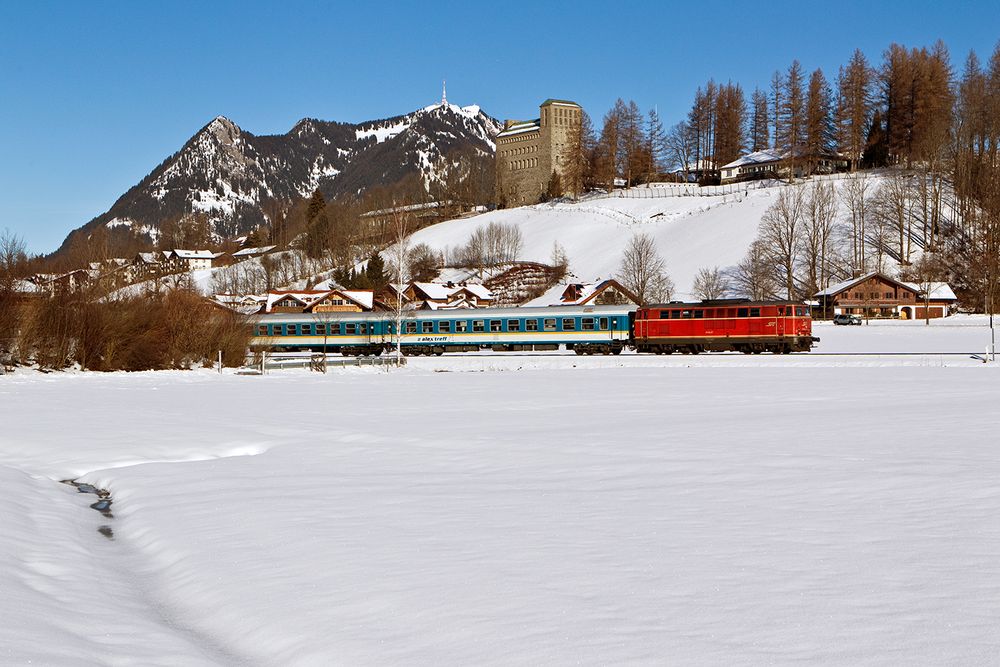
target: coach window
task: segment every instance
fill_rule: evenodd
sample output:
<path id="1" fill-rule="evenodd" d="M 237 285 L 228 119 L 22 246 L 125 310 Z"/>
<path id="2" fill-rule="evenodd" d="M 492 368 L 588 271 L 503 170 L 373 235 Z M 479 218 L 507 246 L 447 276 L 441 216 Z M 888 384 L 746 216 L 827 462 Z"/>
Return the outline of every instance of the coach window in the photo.
<path id="1" fill-rule="evenodd" d="M 421 329 L 422 333 L 428 334 L 429 333 L 433 333 L 433 321 L 422 321 L 421 324 Z"/>
<path id="2" fill-rule="evenodd" d="M 749 312 L 747 308 L 738 308 L 737 313 L 737 317 L 744 318 L 748 316 L 748 312 Z"/>
<path id="3" fill-rule="evenodd" d="M 316 335 L 326 335 L 326 325 L 324 324 L 316 324 Z"/>
<path id="4" fill-rule="evenodd" d="M 341 323 L 335 323 L 330 325 L 330 335 L 339 335 L 341 332 Z"/>
<path id="5" fill-rule="evenodd" d="M 473 332 L 485 332 L 485 320 L 473 320 Z"/>
<path id="6" fill-rule="evenodd" d="M 297 325 L 293 324 L 286 326 L 286 331 L 287 335 L 297 335 Z"/>
<path id="7" fill-rule="evenodd" d="M 520 331 L 520 320 L 507 320 L 507 330 L 510 332 L 516 332 Z"/>
<path id="8" fill-rule="evenodd" d="M 301 326 L 301 331 L 302 335 L 312 335 L 312 331 L 311 330 L 312 328 L 310 324 L 304 324 L 302 325 Z"/>
<path id="9" fill-rule="evenodd" d="M 593 331 L 595 328 L 595 318 L 582 318 L 582 324 L 581 329 L 587 331 Z"/>
<path id="10" fill-rule="evenodd" d="M 502 320 L 490 320 L 489 322 L 490 332 L 502 332 Z"/>
<path id="11" fill-rule="evenodd" d="M 267 327 L 266 325 L 262 325 L 257 327 L 257 335 L 260 336 L 267 336 L 268 334 Z"/>
<path id="12" fill-rule="evenodd" d="M 364 334 L 368 333 L 368 325 L 365 323 L 359 323 L 358 326 L 358 333 L 360 334 Z"/>
<path id="13" fill-rule="evenodd" d="M 575 320 L 572 318 L 564 318 L 562 321 L 562 331 L 571 331 L 575 330 Z"/>
<path id="14" fill-rule="evenodd" d="M 404 333 L 409 334 L 416 333 L 417 329 L 416 322 L 405 322 Z"/>
<path id="15" fill-rule="evenodd" d="M 750 317 L 760 317 L 760 309 L 759 307 L 757 308 L 750 308 Z"/>
<path id="16" fill-rule="evenodd" d="M 538 320 L 533 319 L 525 320 L 525 331 L 538 331 Z"/>
<path id="17" fill-rule="evenodd" d="M 463 320 L 455 321 L 455 332 L 464 332 L 468 331 L 468 322 Z"/>
<path id="18" fill-rule="evenodd" d="M 439 333 L 451 333 L 451 321 L 441 321 L 438 323 Z"/>
<path id="19" fill-rule="evenodd" d="M 545 318 L 543 323 L 544 327 L 544 331 L 556 331 L 556 318 Z"/>
<path id="20" fill-rule="evenodd" d="M 609 329 L 609 318 L 605 317 L 601 317 L 599 320 L 599 326 L 600 330 L 604 331 Z"/>

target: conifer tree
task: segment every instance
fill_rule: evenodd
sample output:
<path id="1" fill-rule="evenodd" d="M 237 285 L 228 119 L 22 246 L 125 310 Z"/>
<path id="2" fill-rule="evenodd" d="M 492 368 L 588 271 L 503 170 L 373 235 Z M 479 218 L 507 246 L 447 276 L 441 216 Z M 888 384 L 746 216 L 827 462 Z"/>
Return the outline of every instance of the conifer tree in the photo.
<path id="1" fill-rule="evenodd" d="M 768 102 L 766 94 L 757 87 L 752 96 L 752 105 L 753 109 L 750 126 L 750 144 L 752 153 L 770 148 L 769 123 Z"/>
<path id="2" fill-rule="evenodd" d="M 860 49 L 856 49 L 846 68 L 841 68 L 838 80 L 838 101 L 837 112 L 838 150 L 850 160 L 850 169 L 855 170 L 858 166 L 866 144 L 866 134 L 870 126 L 873 108 L 872 91 L 872 73 L 869 63 Z"/>

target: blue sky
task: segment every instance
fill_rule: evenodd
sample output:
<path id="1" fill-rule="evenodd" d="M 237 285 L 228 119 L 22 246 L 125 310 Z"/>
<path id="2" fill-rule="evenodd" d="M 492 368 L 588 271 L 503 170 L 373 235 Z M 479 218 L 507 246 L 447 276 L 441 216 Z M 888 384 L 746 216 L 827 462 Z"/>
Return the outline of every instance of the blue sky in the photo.
<path id="1" fill-rule="evenodd" d="M 257 134 L 283 133 L 304 116 L 355 122 L 404 113 L 438 100 L 442 78 L 448 80 L 449 102 L 478 105 L 497 118 L 530 116 L 545 97 L 577 99 L 597 122 L 618 96 L 635 99 L 643 109 L 656 105 L 668 126 L 683 117 L 696 87 L 712 77 L 765 88 L 772 72 L 798 58 L 808 71 L 820 66 L 831 80 L 856 47 L 875 61 L 892 41 L 915 47 L 944 39 L 958 72 L 971 48 L 985 61 L 1000 38 L 1000 2 L 728 2 L 698 3 L 638 2 L 438 3 L 196 2 L 7 2 L 0 5 L 0 226 L 23 236 L 32 252 L 53 251 L 69 231 L 99 214 L 217 114 L 228 116 L 244 129 Z"/>

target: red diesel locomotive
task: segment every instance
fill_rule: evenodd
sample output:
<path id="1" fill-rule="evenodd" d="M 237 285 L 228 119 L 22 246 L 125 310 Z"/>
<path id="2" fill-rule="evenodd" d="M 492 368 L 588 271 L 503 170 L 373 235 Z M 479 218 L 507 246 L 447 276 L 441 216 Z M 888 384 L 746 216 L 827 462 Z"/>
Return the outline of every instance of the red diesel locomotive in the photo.
<path id="1" fill-rule="evenodd" d="M 738 351 L 747 354 L 757 354 L 766 351 L 779 354 L 809 350 L 818 339 L 812 336 L 812 323 L 809 307 L 802 302 L 782 301 L 715 300 L 696 303 L 673 303 L 639 308 L 635 314 L 633 339 L 637 352 L 668 354 L 675 352 L 696 354 L 705 351 Z"/>

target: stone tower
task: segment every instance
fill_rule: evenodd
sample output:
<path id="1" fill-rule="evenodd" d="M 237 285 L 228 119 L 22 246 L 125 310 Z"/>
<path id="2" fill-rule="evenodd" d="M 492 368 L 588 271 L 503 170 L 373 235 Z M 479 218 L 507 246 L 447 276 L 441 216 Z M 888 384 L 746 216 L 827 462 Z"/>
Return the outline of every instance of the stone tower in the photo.
<path id="1" fill-rule="evenodd" d="M 545 192 L 553 173 L 558 173 L 563 180 L 566 167 L 571 133 L 581 122 L 582 108 L 573 101 L 548 99 L 540 105 L 539 118 L 524 121 L 506 120 L 496 140 L 496 200 L 500 206 L 518 206 L 537 203 Z"/>

